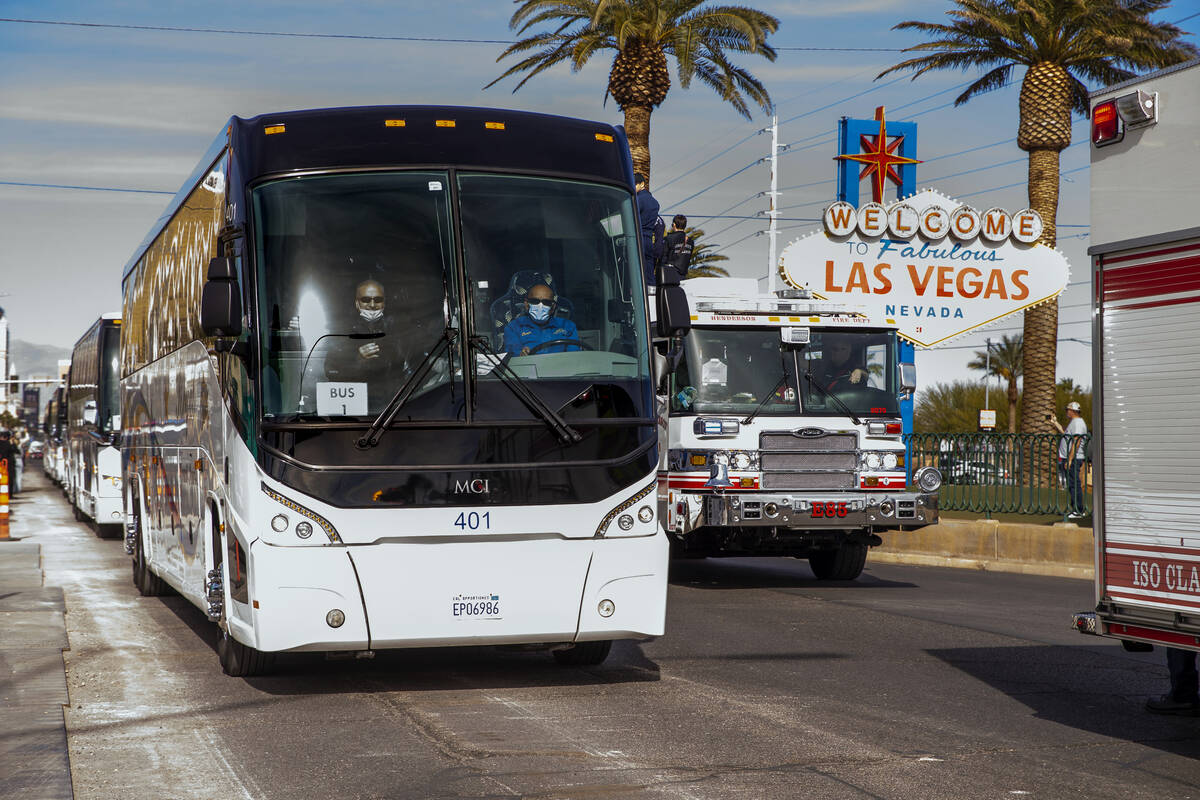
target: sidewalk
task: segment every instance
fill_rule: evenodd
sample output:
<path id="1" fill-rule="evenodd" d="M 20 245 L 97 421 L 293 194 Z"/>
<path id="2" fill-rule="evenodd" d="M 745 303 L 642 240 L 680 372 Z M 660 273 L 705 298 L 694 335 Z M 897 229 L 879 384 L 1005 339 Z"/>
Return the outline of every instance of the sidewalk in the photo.
<path id="1" fill-rule="evenodd" d="M 25 492 L 13 499 L 12 539 L 0 540 L 0 727 L 0 798 L 7 800 L 56 800 L 73 797 L 63 706 L 69 702 L 62 650 L 69 648 L 66 629 L 64 599 L 61 587 L 44 587 L 40 544 L 21 541 L 23 515 L 33 515 L 31 497 L 34 493 L 56 491 L 40 473 L 33 476 L 26 472 Z"/>

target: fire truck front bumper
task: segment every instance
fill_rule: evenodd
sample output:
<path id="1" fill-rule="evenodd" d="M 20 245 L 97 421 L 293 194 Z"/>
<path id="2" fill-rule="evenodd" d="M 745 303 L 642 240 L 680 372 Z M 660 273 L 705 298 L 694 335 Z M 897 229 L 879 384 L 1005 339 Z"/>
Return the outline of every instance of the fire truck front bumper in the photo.
<path id="1" fill-rule="evenodd" d="M 799 529 L 914 528 L 936 523 L 938 519 L 938 497 L 936 493 L 900 492 L 843 492 L 804 494 L 780 493 L 739 493 L 705 495 L 702 514 L 703 524 L 727 527 L 783 527 Z"/>

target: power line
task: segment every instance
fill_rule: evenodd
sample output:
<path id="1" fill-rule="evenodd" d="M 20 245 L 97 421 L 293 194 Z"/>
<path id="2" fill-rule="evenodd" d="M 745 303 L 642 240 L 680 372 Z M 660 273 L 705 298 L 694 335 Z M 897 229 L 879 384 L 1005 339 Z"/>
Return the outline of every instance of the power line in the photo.
<path id="1" fill-rule="evenodd" d="M 425 42 L 446 43 L 497 44 L 513 44 L 515 40 L 472 39 L 460 38 L 399 36 L 342 34 L 328 33 L 309 33 L 274 31 L 157 26 L 123 24 L 0 18 L 0 23 L 9 23 L 77 27 L 99 29 L 117 29 L 168 32 L 224 34 L 232 35 L 303 38 Z"/>
<path id="2" fill-rule="evenodd" d="M 7 18 L 0 18 L 1 23 L 78 27 L 84 28 L 215 34 L 303 38 L 450 43 L 491 44 L 514 44 L 516 40 L 475 39 L 461 38 L 400 36 L 323 33 L 304 33 L 296 32 L 161 26 Z M 902 52 L 903 48 L 785 46 L 773 48 L 777 51 L 816 52 Z"/>
<path id="3" fill-rule="evenodd" d="M 177 192 L 157 190 L 135 189 L 128 188 L 54 184 L 42 183 L 7 181 L 0 181 L 0 185 L 40 188 L 117 192 L 173 195 Z"/>

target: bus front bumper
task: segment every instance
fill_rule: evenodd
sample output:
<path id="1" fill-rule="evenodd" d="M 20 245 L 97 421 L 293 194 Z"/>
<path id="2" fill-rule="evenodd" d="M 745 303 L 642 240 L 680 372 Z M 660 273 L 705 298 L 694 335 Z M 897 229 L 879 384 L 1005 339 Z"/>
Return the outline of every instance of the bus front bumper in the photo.
<path id="1" fill-rule="evenodd" d="M 251 599 L 255 648 L 266 651 L 330 651 L 466 645 L 551 644 L 614 639 L 646 639 L 664 634 L 668 542 L 661 532 L 653 536 L 598 539 L 544 538 L 518 541 L 421 543 L 391 542 L 343 547 L 280 547 L 257 541 L 251 547 Z"/>

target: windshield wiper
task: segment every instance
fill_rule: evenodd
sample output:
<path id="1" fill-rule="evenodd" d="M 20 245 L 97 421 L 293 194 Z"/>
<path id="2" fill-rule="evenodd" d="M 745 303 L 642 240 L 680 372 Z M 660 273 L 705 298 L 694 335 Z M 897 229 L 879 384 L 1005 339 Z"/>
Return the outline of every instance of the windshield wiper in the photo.
<path id="1" fill-rule="evenodd" d="M 419 363 L 410 377 L 404 382 L 370 426 L 366 433 L 355 442 L 357 448 L 364 449 L 377 445 L 384 431 L 392 422 L 399 411 L 408 400 L 428 374 L 436 360 L 452 345 L 458 334 L 457 328 L 446 328 L 435 346 Z"/>
<path id="2" fill-rule="evenodd" d="M 485 337 L 473 337 L 470 341 L 472 354 L 476 348 L 485 355 L 494 365 L 491 372 L 520 400 L 534 413 L 541 418 L 564 444 L 575 444 L 582 440 L 582 435 L 568 424 L 557 412 L 545 403 L 511 367 L 508 363 L 508 358 L 499 356 L 492 348 Z"/>
<path id="3" fill-rule="evenodd" d="M 816 388 L 826 397 L 832 400 L 858 425 L 863 425 L 862 420 L 839 398 L 817 382 L 812 375 L 811 371 L 805 371 L 804 376 L 811 386 Z"/>
<path id="4" fill-rule="evenodd" d="M 788 381 L 789 377 L 788 373 L 784 371 L 780 378 L 771 390 L 765 395 L 763 399 L 758 405 L 745 419 L 741 420 L 741 425 L 747 425 L 757 416 L 780 388 Z"/>

